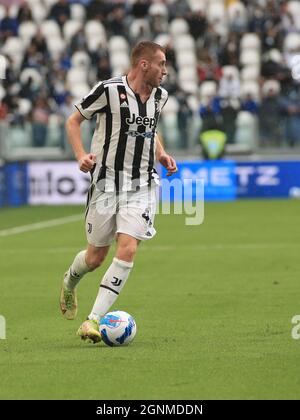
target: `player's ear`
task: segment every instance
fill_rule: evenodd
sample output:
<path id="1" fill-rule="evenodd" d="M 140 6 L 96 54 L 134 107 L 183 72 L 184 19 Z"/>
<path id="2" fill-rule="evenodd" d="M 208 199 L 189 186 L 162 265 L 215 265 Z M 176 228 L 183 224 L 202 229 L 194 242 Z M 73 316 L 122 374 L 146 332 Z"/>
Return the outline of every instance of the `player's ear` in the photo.
<path id="1" fill-rule="evenodd" d="M 148 69 L 148 64 L 147 60 L 141 60 L 141 66 L 143 71 L 144 69 L 144 71 Z"/>

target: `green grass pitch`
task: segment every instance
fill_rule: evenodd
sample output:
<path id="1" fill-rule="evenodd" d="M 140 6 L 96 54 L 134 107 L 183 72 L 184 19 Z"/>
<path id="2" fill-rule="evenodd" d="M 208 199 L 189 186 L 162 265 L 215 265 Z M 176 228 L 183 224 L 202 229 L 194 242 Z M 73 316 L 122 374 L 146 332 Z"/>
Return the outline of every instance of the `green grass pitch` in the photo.
<path id="1" fill-rule="evenodd" d="M 127 347 L 109 348 L 103 344 L 93 345 L 81 342 L 75 334 L 78 327 L 88 314 L 94 301 L 102 275 L 110 263 L 113 253 L 113 248 L 102 267 L 84 278 L 78 287 L 79 311 L 76 321 L 67 321 L 60 315 L 58 303 L 62 276 L 77 251 L 85 247 L 84 222 L 78 221 L 54 227 L 5 236 L 0 236 L 0 265 L 1 269 L 0 314 L 6 318 L 6 340 L 0 340 L 0 399 L 273 399 L 300 399 L 300 340 L 291 339 L 292 317 L 300 312 L 300 254 L 299 201 L 270 200 L 266 201 L 241 201 L 226 203 L 208 203 L 205 207 L 205 220 L 201 226 L 185 226 L 183 215 L 158 215 L 156 221 L 157 237 L 140 247 L 131 276 L 114 308 L 127 311 L 135 317 L 138 329 L 134 342 Z M 13 227 L 84 212 L 81 206 L 8 209 L 0 210 L 0 231 Z"/>

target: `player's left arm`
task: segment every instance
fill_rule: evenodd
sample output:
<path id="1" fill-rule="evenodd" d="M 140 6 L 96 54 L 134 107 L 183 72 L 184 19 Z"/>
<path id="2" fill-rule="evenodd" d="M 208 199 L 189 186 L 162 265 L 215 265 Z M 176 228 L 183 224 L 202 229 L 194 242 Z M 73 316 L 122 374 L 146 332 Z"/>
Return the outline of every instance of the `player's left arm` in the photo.
<path id="1" fill-rule="evenodd" d="M 173 157 L 166 153 L 161 142 L 158 134 L 155 135 L 156 149 L 156 160 L 160 162 L 167 170 L 167 176 L 170 176 L 176 172 L 177 172 L 177 165 L 175 160 Z"/>

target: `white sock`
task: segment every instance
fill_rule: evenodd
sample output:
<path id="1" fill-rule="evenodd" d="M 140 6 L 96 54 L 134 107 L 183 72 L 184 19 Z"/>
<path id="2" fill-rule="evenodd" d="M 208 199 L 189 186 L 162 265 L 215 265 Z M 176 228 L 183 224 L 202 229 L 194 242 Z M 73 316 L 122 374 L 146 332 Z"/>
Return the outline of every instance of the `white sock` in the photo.
<path id="1" fill-rule="evenodd" d="M 94 319 L 98 321 L 102 317 L 108 312 L 110 308 L 116 300 L 119 294 L 124 286 L 127 279 L 133 266 L 133 262 L 128 262 L 124 261 L 114 258 L 112 263 L 104 275 L 100 285 L 99 292 L 91 312 L 87 319 Z"/>
<path id="2" fill-rule="evenodd" d="M 81 279 L 86 273 L 90 271 L 90 270 L 86 263 L 85 258 L 86 254 L 86 250 L 85 250 L 78 253 L 68 271 L 68 275 L 65 277 L 64 282 L 65 285 L 68 289 L 73 290 L 77 285 Z"/>

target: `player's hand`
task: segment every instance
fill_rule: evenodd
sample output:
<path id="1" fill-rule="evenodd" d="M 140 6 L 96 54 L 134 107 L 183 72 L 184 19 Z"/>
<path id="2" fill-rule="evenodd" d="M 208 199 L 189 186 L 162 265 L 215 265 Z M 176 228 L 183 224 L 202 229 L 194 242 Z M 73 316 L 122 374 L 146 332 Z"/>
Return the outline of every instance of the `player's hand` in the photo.
<path id="1" fill-rule="evenodd" d="M 91 153 L 90 153 L 82 156 L 78 161 L 80 170 L 83 172 L 87 173 L 88 172 L 92 169 L 96 161 L 96 155 Z"/>
<path id="2" fill-rule="evenodd" d="M 167 154 L 164 154 L 160 156 L 159 161 L 167 170 L 167 176 L 170 176 L 178 171 L 175 159 L 171 156 Z"/>

